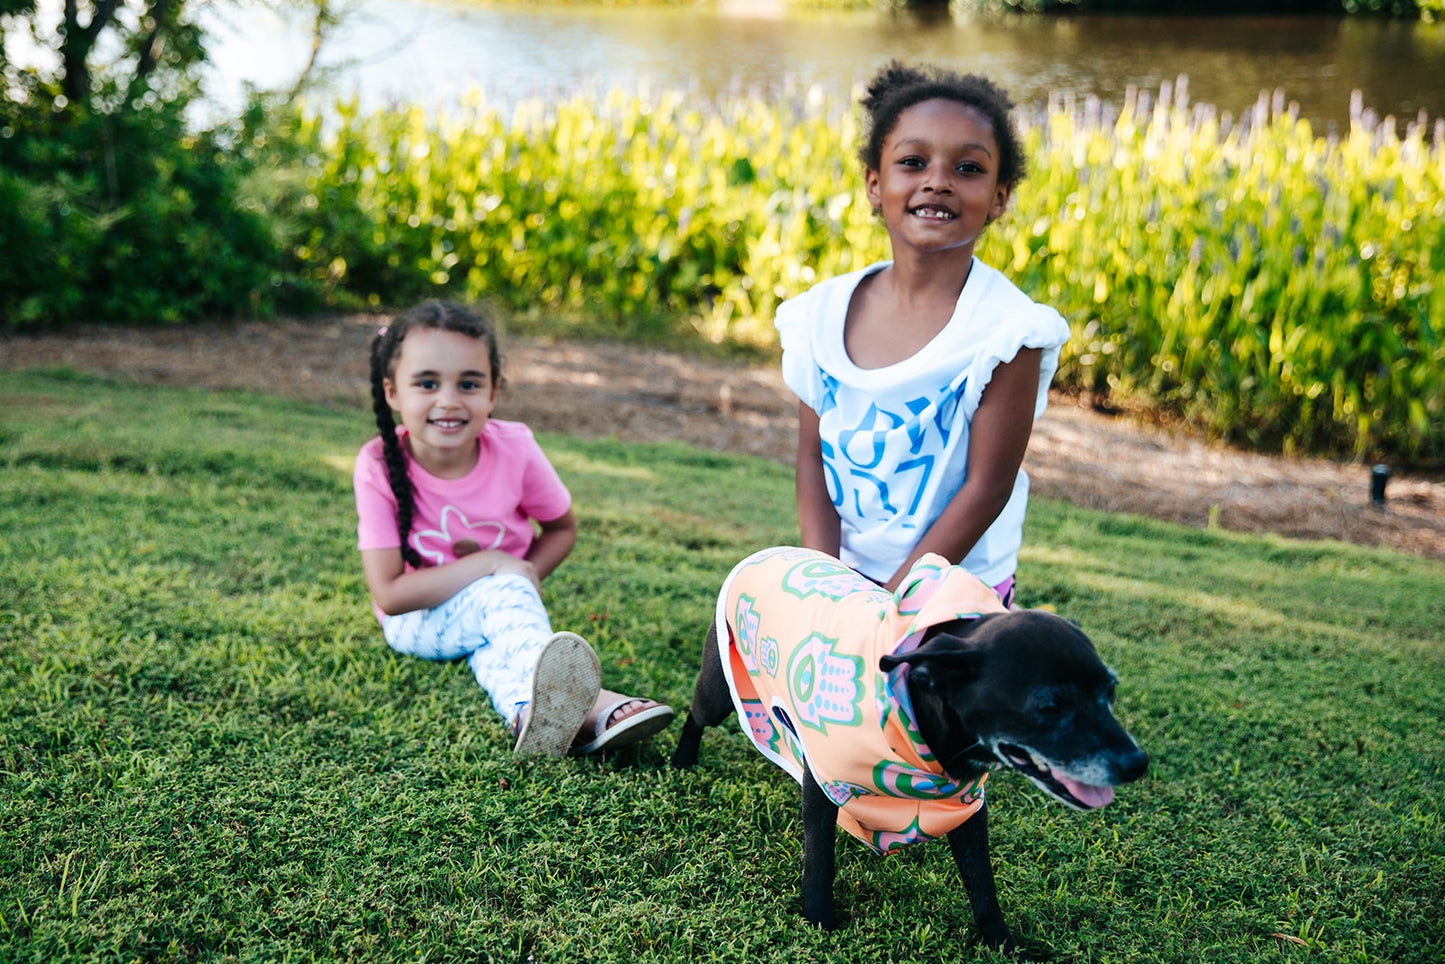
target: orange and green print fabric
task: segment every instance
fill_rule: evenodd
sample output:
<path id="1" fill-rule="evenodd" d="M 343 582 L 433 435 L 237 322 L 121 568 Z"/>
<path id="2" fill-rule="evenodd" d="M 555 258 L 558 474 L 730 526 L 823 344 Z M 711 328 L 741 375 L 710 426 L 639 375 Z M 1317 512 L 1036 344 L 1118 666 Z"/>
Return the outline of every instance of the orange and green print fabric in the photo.
<path id="1" fill-rule="evenodd" d="M 982 804 L 985 775 L 963 786 L 950 778 L 918 732 L 906 688 L 906 664 L 887 674 L 878 667 L 881 656 L 916 649 L 930 626 L 1005 610 L 995 591 L 970 573 L 931 553 L 918 560 L 895 593 L 887 591 L 829 555 L 806 549 L 779 546 L 753 554 L 733 568 L 719 596 L 717 622 L 722 664 L 743 729 L 759 751 L 801 783 L 806 767 L 839 810 L 838 825 L 880 853 L 945 834 L 965 822 Z"/>

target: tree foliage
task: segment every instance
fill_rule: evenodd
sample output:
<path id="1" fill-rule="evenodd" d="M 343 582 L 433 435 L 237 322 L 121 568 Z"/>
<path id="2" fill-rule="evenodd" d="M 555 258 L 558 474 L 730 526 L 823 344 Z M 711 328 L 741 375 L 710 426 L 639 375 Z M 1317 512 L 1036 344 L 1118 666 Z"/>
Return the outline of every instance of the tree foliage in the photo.
<path id="1" fill-rule="evenodd" d="M 199 94 L 198 71 L 205 57 L 202 32 L 185 0 L 66 0 L 58 10 L 43 9 L 32 0 L 0 0 L 5 30 L 0 39 L 0 201 L 7 228 L 0 236 L 0 327 L 21 327 L 79 319 L 130 322 L 171 322 L 237 312 L 264 314 L 270 310 L 279 264 L 270 216 L 246 195 L 258 167 L 254 155 L 242 149 L 265 118 L 258 110 L 211 131 L 188 131 L 185 111 Z M 42 54 L 22 62 L 10 50 L 26 39 Z"/>

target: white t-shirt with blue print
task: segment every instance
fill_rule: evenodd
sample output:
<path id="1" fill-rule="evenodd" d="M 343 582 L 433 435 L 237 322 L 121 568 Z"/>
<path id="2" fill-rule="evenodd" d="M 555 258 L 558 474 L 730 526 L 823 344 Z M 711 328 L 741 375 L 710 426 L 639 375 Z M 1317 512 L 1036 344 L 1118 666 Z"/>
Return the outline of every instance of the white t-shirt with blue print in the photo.
<path id="1" fill-rule="evenodd" d="M 861 279 L 888 266 L 886 261 L 823 282 L 779 306 L 775 320 L 783 348 L 782 373 L 789 388 L 818 415 L 827 489 L 841 520 L 842 561 L 876 581 L 889 579 L 960 488 L 966 475 L 970 423 L 996 366 L 1011 361 L 1022 347 L 1043 350 L 1035 416 L 1041 416 L 1069 327 L 1057 310 L 1033 301 L 999 272 L 976 259 L 949 323 L 924 348 L 906 360 L 882 368 L 862 369 L 853 364 L 845 349 L 844 326 L 853 294 Z M 1028 493 L 1028 476 L 1020 469 L 1011 497 L 1002 512 L 960 565 L 992 586 L 1015 574 Z"/>

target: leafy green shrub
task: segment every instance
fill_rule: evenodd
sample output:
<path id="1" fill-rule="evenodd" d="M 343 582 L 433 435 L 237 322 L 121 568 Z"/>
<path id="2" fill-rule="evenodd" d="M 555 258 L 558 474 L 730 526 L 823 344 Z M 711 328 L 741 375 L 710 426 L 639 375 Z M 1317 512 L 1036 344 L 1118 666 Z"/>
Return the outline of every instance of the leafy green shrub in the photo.
<path id="1" fill-rule="evenodd" d="M 783 140 L 807 134 L 804 128 L 787 129 L 775 111 L 759 103 L 739 99 L 709 113 L 682 108 L 678 94 L 666 94 L 656 103 L 614 92 L 599 102 L 579 97 L 556 104 L 522 103 L 508 117 L 476 98 L 455 117 L 428 118 L 419 108 L 362 115 L 349 103 L 328 123 L 315 114 L 298 117 L 290 135 L 306 148 L 306 192 L 296 200 L 306 226 L 293 250 L 303 276 L 350 293 L 366 304 L 397 304 L 445 287 L 501 301 L 517 309 L 544 307 L 605 317 L 618 333 L 641 338 L 662 334 L 681 316 L 700 313 L 721 321 L 712 328 L 718 338 L 738 338 L 751 321 L 768 315 L 783 287 L 760 301 L 748 292 L 766 280 L 751 272 L 750 253 L 769 231 L 787 230 L 793 201 L 773 183 L 787 165 L 777 159 Z M 759 172 L 754 165 L 765 156 L 780 171 Z M 796 185 L 806 198 L 807 177 Z"/>
<path id="2" fill-rule="evenodd" d="M 1444 173 L 1439 135 L 1430 144 L 1424 124 L 1411 124 L 1404 139 L 1358 107 L 1349 134 L 1339 141 L 1319 139 L 1275 97 L 1231 125 L 1205 105 L 1193 111 L 1166 87 L 1156 105 L 1143 96 L 1111 121 L 1094 107 L 1056 109 L 1030 132 L 1035 176 L 1020 192 L 1010 225 L 987 240 L 985 256 L 994 258 L 1027 290 L 1064 311 L 1075 329 L 1061 369 L 1064 384 L 1127 399 L 1190 419 L 1217 435 L 1256 447 L 1361 455 L 1382 452 L 1423 459 L 1445 457 L 1445 345 L 1435 327 L 1445 311 Z"/>
<path id="3" fill-rule="evenodd" d="M 282 263 L 268 215 L 240 204 L 245 168 L 241 157 L 227 148 L 228 131 L 186 133 L 182 102 L 146 98 L 126 110 L 81 112 L 32 111 L 0 141 L 0 206 L 8 220 L 0 244 L 0 327 L 22 327 L 76 320 L 177 323 L 201 317 L 236 314 L 265 315 L 274 310 L 272 284 Z"/>

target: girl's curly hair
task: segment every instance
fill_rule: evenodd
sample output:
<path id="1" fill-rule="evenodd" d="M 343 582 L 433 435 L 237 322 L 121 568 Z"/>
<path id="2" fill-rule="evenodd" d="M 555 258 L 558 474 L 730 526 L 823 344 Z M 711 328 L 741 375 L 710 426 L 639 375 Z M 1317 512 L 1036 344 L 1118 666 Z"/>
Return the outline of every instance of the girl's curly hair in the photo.
<path id="1" fill-rule="evenodd" d="M 950 100 L 976 109 L 990 120 L 1000 152 L 999 183 L 1012 189 L 1026 176 L 1026 162 L 1011 112 L 1014 105 L 1006 92 L 982 76 L 957 72 L 934 66 L 907 66 L 896 60 L 879 70 L 867 86 L 867 94 L 860 102 L 865 112 L 865 135 L 859 156 L 866 169 L 877 170 L 881 163 L 883 142 L 896 126 L 901 112 L 919 103 L 934 99 Z"/>

